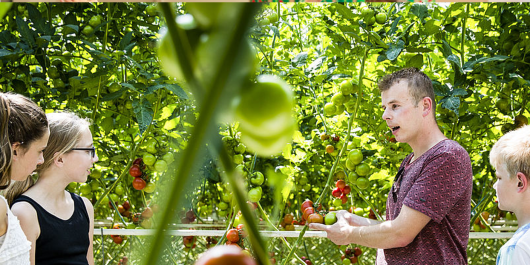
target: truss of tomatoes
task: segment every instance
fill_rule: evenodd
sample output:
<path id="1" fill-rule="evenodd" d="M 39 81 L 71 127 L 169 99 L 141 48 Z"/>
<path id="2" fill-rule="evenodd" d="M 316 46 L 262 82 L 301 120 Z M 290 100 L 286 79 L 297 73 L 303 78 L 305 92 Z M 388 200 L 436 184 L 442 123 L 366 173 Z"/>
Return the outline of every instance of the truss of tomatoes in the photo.
<path id="1" fill-rule="evenodd" d="M 129 173 L 134 179 L 132 183 L 133 188 L 137 190 L 142 190 L 146 187 L 147 183 L 146 181 L 147 177 L 147 176 L 143 171 L 146 167 L 144 163 L 142 158 L 138 158 L 134 160 L 133 165 L 129 168 Z"/>

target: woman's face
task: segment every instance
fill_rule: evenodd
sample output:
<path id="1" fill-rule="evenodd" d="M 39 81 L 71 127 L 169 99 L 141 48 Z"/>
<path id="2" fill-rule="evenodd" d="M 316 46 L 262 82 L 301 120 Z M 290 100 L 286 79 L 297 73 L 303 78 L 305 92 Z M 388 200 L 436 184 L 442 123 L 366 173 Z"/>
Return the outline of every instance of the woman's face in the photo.
<path id="1" fill-rule="evenodd" d="M 12 145 L 12 156 L 11 179 L 17 181 L 24 181 L 35 171 L 36 167 L 44 162 L 43 152 L 47 145 L 50 133 L 48 128 L 45 132 L 41 138 L 36 140 L 29 144 L 29 146 L 26 150 L 17 142 Z"/>

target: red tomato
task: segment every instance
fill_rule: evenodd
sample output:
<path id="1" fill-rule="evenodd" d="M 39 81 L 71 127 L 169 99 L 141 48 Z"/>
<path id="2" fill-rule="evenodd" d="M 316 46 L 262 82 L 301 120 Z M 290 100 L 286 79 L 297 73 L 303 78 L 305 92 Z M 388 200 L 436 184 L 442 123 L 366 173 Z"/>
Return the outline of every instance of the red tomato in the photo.
<path id="1" fill-rule="evenodd" d="M 138 165 L 134 165 L 130 167 L 129 174 L 133 177 L 140 177 L 142 174 L 142 172 L 139 166 Z"/>
<path id="2" fill-rule="evenodd" d="M 137 190 L 141 190 L 145 188 L 146 184 L 146 183 L 142 178 L 138 177 L 136 177 L 133 181 L 132 186 L 133 184 L 133 188 Z"/>
<path id="3" fill-rule="evenodd" d="M 214 247 L 205 252 L 195 264 L 196 265 L 257 265 L 256 261 L 252 258 L 243 252 L 238 246 L 232 245 L 223 245 Z"/>
<path id="4" fill-rule="evenodd" d="M 311 200 L 307 200 L 303 202 L 301 206 L 301 210 L 302 212 L 306 209 L 305 208 L 309 207 L 313 207 L 313 202 Z"/>
<path id="5" fill-rule="evenodd" d="M 237 229 L 230 229 L 227 233 L 226 238 L 227 236 L 227 240 L 232 242 L 233 243 L 237 243 L 239 240 L 239 233 Z"/>

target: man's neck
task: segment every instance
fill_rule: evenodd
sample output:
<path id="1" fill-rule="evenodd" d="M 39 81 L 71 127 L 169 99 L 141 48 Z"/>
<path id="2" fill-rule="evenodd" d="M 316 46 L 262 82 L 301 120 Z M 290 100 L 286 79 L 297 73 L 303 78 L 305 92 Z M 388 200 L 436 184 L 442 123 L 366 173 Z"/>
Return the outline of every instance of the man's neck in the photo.
<path id="1" fill-rule="evenodd" d="M 413 143 L 409 143 L 409 144 L 413 150 L 414 155 L 411 161 L 412 162 L 418 158 L 430 149 L 441 141 L 448 138 L 436 127 L 435 129 L 425 131 L 421 134 L 418 134 L 418 136 Z"/>

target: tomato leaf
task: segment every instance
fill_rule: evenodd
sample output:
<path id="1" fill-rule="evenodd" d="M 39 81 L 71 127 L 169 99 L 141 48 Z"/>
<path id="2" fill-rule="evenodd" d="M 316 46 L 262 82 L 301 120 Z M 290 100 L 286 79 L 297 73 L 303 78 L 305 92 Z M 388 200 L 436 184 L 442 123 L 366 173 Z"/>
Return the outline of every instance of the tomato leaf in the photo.
<path id="1" fill-rule="evenodd" d="M 306 64 L 306 61 L 308 56 L 307 52 L 302 52 L 298 54 L 291 60 L 292 62 L 297 67 L 298 67 L 302 66 Z"/>
<path id="2" fill-rule="evenodd" d="M 140 131 L 141 135 L 145 131 L 150 124 L 153 118 L 153 114 L 152 105 L 148 100 L 143 97 L 138 98 L 135 98 L 132 103 L 134 112 L 136 116 Z"/>
<path id="3" fill-rule="evenodd" d="M 404 48 L 404 42 L 401 40 L 400 39 L 397 43 L 397 44 L 392 43 L 388 49 L 385 53 L 387 58 L 392 61 L 396 59 Z"/>

